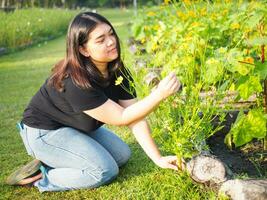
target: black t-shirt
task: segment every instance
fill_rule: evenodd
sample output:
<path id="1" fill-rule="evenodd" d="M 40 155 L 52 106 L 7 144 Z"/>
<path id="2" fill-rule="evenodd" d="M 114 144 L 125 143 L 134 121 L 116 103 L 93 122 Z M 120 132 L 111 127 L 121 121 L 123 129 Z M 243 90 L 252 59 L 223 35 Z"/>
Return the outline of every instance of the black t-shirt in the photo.
<path id="1" fill-rule="evenodd" d="M 64 81 L 64 91 L 60 92 L 48 85 L 48 78 L 40 89 L 33 97 L 24 112 L 22 122 L 30 127 L 48 130 L 54 130 L 65 126 L 75 128 L 83 132 L 88 133 L 100 127 L 103 123 L 83 113 L 83 111 L 95 108 L 105 103 L 109 99 L 114 101 L 131 99 L 136 97 L 136 93 L 131 84 L 132 80 L 133 80 L 129 73 L 120 73 L 111 80 L 110 84 L 106 87 L 102 87 L 95 85 L 87 89 L 81 89 L 75 85 L 70 77 L 66 78 Z M 119 76 L 124 77 L 121 83 L 117 85 L 115 83 Z"/>

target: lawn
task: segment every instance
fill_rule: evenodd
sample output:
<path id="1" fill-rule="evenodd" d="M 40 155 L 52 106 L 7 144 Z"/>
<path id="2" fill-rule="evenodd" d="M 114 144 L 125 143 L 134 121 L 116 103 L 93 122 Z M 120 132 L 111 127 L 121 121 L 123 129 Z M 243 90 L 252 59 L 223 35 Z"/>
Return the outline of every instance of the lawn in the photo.
<path id="1" fill-rule="evenodd" d="M 65 36 L 42 43 L 22 51 L 0 57 L 0 78 L 1 82 L 0 93 L 0 136 L 1 162 L 0 169 L 1 173 L 0 178 L 0 199 L 73 199 L 157 199 L 179 199 L 183 200 L 212 199 L 216 199 L 216 193 L 200 185 L 193 183 L 189 177 L 185 174 L 180 174 L 171 170 L 161 169 L 154 164 L 145 154 L 134 138 L 130 131 L 126 128 L 119 128 L 111 127 L 130 147 L 132 151 L 132 155 L 127 165 L 120 169 L 120 173 L 116 180 L 109 185 L 90 190 L 80 190 L 63 192 L 45 193 L 41 193 L 35 188 L 12 187 L 4 184 L 5 178 L 16 168 L 33 159 L 27 155 L 21 140 L 15 126 L 16 122 L 20 120 L 24 109 L 33 95 L 39 88 L 49 74 L 52 66 L 60 59 L 64 56 L 65 48 Z M 110 20 L 114 25 L 123 43 L 122 47 L 124 54 L 125 62 L 131 67 L 132 59 L 126 48 L 126 40 L 130 33 L 127 24 L 133 19 L 132 15 L 132 11 L 115 10 L 100 10 L 100 12 Z M 153 124 L 151 124 L 152 129 L 153 131 Z"/>

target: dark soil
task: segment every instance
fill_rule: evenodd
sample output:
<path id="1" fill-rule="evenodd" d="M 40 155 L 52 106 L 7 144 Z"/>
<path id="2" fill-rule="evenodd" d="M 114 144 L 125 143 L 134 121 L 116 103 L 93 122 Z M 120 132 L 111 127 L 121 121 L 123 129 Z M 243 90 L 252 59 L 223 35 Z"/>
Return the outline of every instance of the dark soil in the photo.
<path id="1" fill-rule="evenodd" d="M 261 141 L 255 140 L 244 146 L 240 148 L 234 148 L 231 150 L 225 145 L 224 140 L 225 136 L 230 130 L 231 126 L 235 121 L 239 111 L 231 111 L 226 113 L 225 121 L 221 124 L 225 126 L 219 131 L 211 137 L 209 138 L 207 142 L 210 148 L 212 154 L 224 162 L 231 170 L 235 175 L 246 175 L 250 177 L 267 177 L 267 151 L 263 152 L 263 142 Z M 220 124 L 220 123 L 217 117 L 212 123 L 216 126 Z"/>

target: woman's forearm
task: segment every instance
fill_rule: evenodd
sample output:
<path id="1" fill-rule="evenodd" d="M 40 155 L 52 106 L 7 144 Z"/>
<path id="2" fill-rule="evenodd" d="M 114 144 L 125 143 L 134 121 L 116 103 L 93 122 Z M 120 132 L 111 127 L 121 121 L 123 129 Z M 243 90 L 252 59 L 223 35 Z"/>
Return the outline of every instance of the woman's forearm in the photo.
<path id="1" fill-rule="evenodd" d="M 122 113 L 122 119 L 124 122 L 124 124 L 130 124 L 136 121 L 138 121 L 144 118 L 156 108 L 162 100 L 161 96 L 156 92 L 158 91 L 155 91 L 143 99 L 131 105 L 124 109 Z"/>
<path id="2" fill-rule="evenodd" d="M 89 115 L 97 120 L 107 124 L 116 125 L 128 125 L 136 121 L 142 120 L 144 118 L 155 109 L 162 100 L 173 94 L 179 90 L 180 84 L 175 75 L 172 73 L 166 77 L 158 84 L 157 89 L 143 99 L 131 105 L 126 107 L 126 108 L 121 106 L 113 101 L 109 99 L 104 104 L 93 109 L 83 111 L 84 113 Z"/>
<path id="3" fill-rule="evenodd" d="M 129 126 L 131 129 L 136 139 L 142 148 L 150 159 L 156 164 L 161 157 L 161 155 L 152 137 L 151 136 L 151 132 L 148 124 L 146 120 L 142 120 L 131 124 Z"/>

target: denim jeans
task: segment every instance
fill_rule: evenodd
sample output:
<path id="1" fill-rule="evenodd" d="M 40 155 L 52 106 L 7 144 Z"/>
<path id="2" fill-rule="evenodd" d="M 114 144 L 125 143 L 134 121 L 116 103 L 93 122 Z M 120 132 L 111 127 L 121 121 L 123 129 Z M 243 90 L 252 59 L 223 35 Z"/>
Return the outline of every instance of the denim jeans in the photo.
<path id="1" fill-rule="evenodd" d="M 125 164 L 130 157 L 131 152 L 127 144 L 123 142 L 120 138 L 106 128 L 101 127 L 87 135 L 75 129 L 69 127 L 65 127 L 54 130 L 47 130 L 32 128 L 23 124 L 23 127 L 20 132 L 21 135 L 28 154 L 39 160 L 43 163 L 41 170 L 43 175 L 42 179 L 38 180 L 33 184 L 38 188 L 40 192 L 49 191 L 60 191 L 85 188 L 94 188 L 109 183 L 116 178 L 119 172 L 119 167 Z"/>

